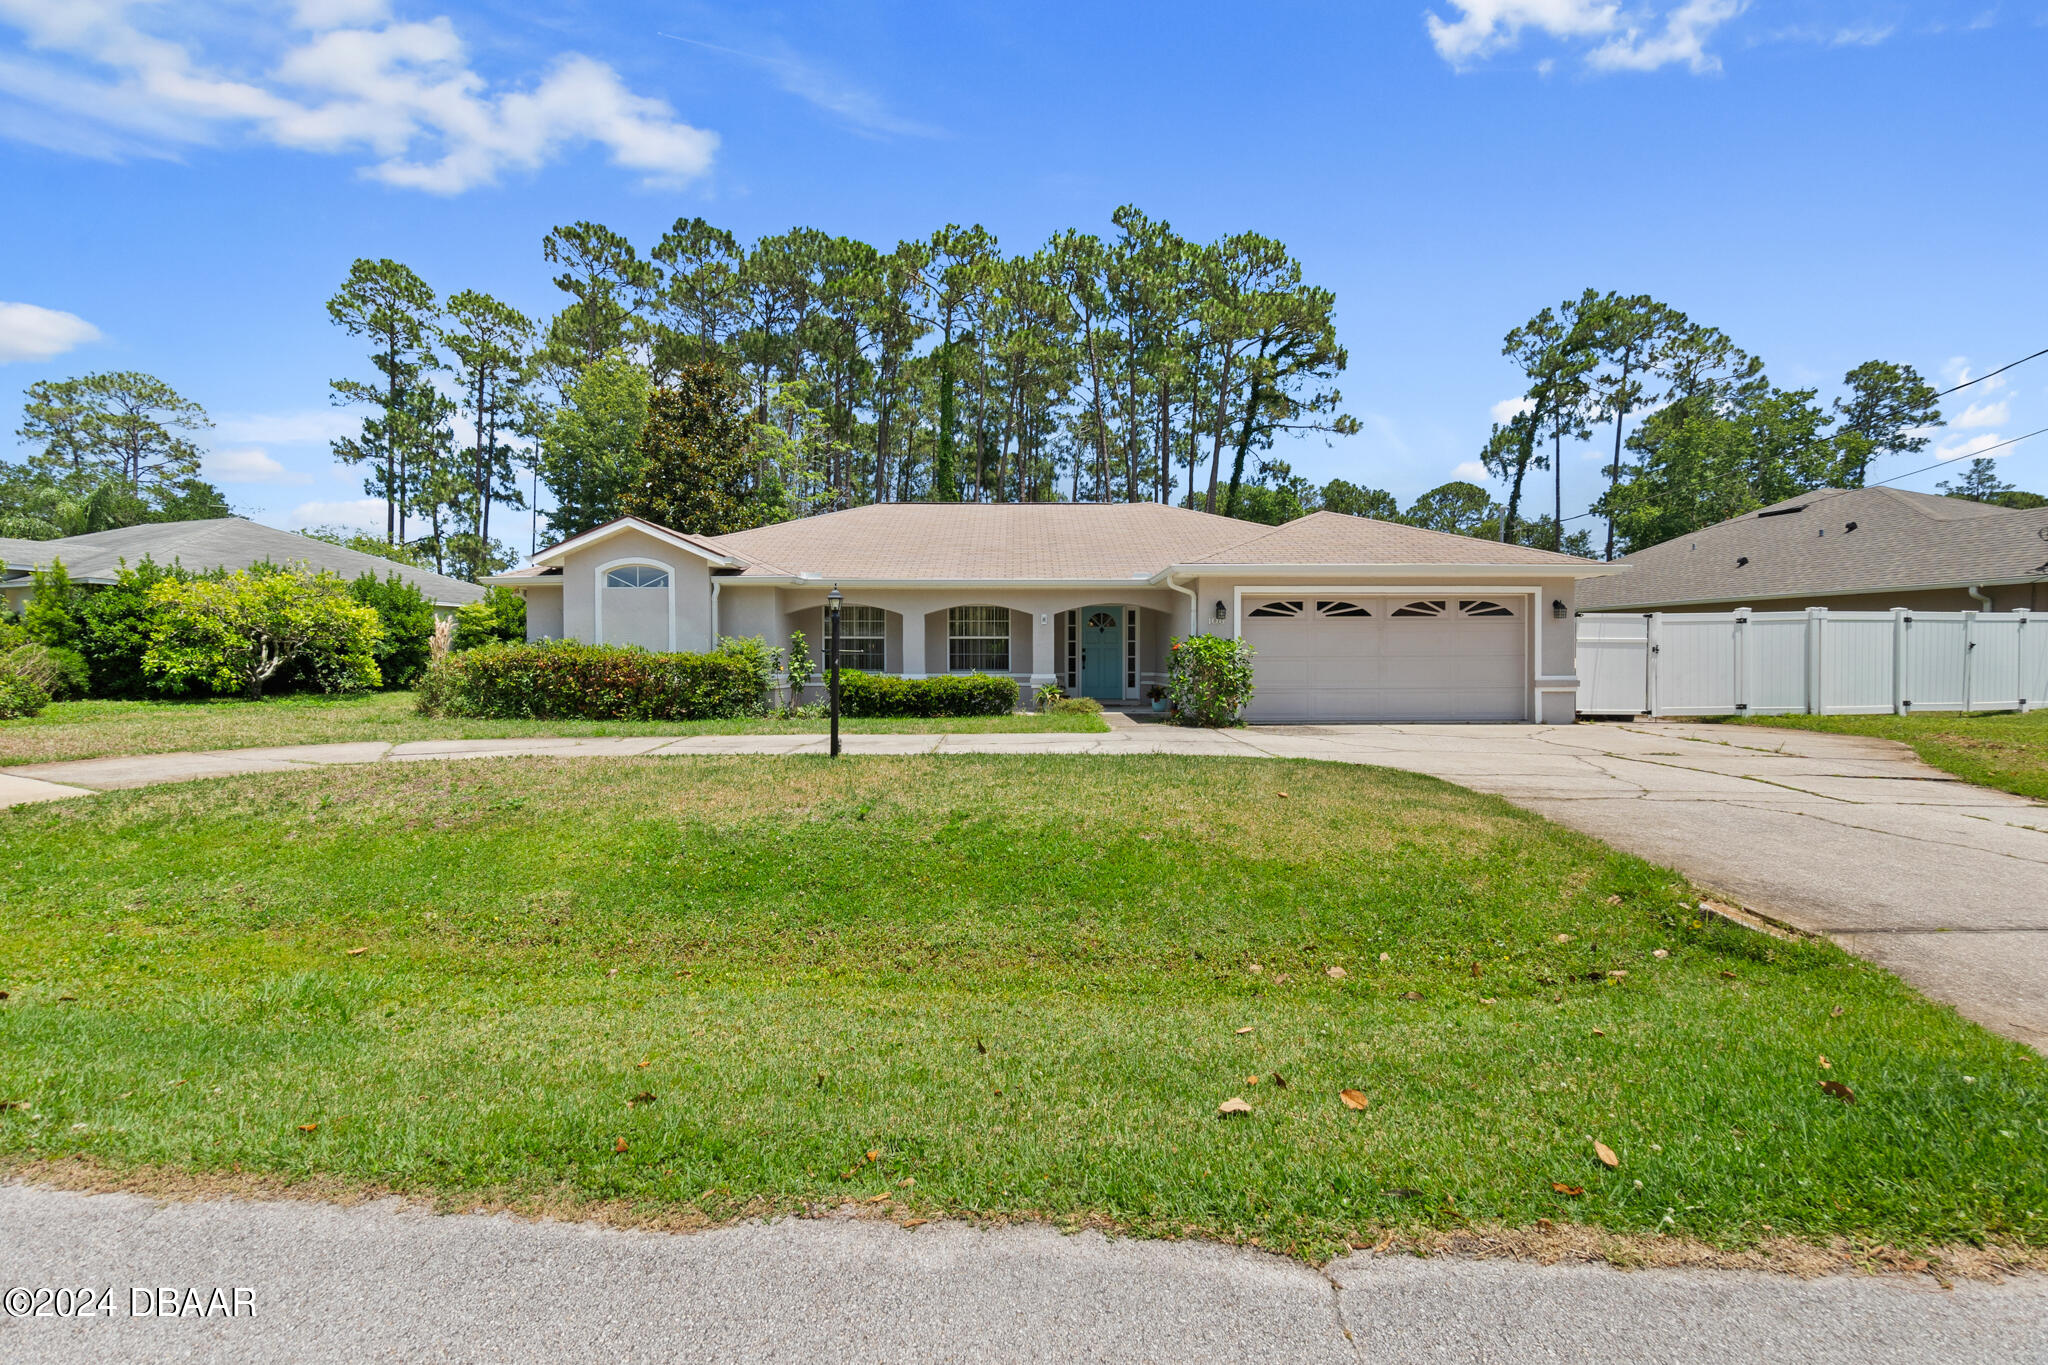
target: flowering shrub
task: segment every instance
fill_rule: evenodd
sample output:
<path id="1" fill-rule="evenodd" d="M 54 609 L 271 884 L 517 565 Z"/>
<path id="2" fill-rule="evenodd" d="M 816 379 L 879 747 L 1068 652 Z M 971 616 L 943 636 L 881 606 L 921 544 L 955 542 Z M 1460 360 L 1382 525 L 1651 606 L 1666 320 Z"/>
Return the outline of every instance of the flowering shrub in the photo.
<path id="1" fill-rule="evenodd" d="M 766 708 L 767 690 L 759 660 L 746 650 L 723 647 L 714 653 L 655 653 L 633 647 L 592 645 L 552 640 L 520 645 L 496 644 L 450 654 L 430 667 L 419 687 L 417 706 L 422 714 L 466 718 L 685 720 L 733 718 L 761 714 Z"/>
<path id="2" fill-rule="evenodd" d="M 1175 640 L 1170 648 L 1167 691 L 1177 723 L 1216 727 L 1236 725 L 1253 692 L 1253 650 L 1247 641 L 1215 635 L 1194 635 Z"/>

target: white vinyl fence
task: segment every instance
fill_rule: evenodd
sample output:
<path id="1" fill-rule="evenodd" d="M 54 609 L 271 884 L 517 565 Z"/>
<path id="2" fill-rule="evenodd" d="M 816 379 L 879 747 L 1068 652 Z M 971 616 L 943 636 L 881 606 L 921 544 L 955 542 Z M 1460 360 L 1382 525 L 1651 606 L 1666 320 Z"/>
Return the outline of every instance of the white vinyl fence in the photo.
<path id="1" fill-rule="evenodd" d="M 1783 713 L 1870 714 L 1930 711 L 2027 710 L 2048 703 L 2048 613 L 2011 612 L 1837 611 L 1816 608 L 1787 612 L 1589 614 L 1578 617 L 1579 712 L 1586 714 L 1710 715 Z"/>

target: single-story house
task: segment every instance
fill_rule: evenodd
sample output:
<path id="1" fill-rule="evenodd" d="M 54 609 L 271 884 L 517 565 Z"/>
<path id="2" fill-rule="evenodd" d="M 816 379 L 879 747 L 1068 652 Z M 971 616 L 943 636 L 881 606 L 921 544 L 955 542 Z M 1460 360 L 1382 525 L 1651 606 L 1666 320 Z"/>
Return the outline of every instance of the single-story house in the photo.
<path id="1" fill-rule="evenodd" d="M 1850 490 L 1816 489 L 1622 558 L 1633 570 L 1624 576 L 1587 583 L 1578 603 L 1587 612 L 1786 610 L 1822 607 L 1840 610 L 2041 610 L 2048 607 L 2048 508 L 2016 510 L 1968 500 L 1883 487 Z"/>
<path id="2" fill-rule="evenodd" d="M 303 566 L 353 579 L 367 572 L 382 577 L 394 573 L 415 586 L 442 614 L 483 598 L 485 590 L 476 584 L 234 517 L 165 523 L 150 523 L 52 540 L 0 539 L 0 596 L 9 611 L 19 612 L 33 593 L 32 573 L 60 559 L 73 583 L 113 584 L 124 562 L 131 566 L 148 557 L 161 566 L 179 565 L 190 571 L 243 570 L 260 563 Z"/>
<path id="3" fill-rule="evenodd" d="M 871 505 L 721 536 L 688 535 L 633 517 L 608 523 L 546 549 L 528 567 L 489 578 L 526 596 L 529 636 L 637 645 L 657 650 L 704 650 L 722 636 L 759 636 L 780 647 L 797 630 L 823 658 L 825 597 L 836 586 L 843 594 L 842 663 L 909 677 L 984 670 L 1014 676 L 1026 696 L 1049 684 L 1107 701 L 1135 701 L 1165 679 L 1170 640 L 1197 631 L 1245 637 L 1255 648 L 1256 692 L 1248 717 L 1257 722 L 1573 720 L 1576 694 L 1574 611 L 1581 581 L 1623 571 L 1616 565 L 1351 516 L 1320 512 L 1275 528 L 1158 504 L 900 504 Z"/>

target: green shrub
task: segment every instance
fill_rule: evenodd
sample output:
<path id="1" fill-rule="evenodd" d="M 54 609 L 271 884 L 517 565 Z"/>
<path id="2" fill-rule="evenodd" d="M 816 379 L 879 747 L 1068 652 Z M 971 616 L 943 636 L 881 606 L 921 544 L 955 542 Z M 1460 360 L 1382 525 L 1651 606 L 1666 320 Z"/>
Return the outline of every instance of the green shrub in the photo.
<path id="1" fill-rule="evenodd" d="M 526 605 L 524 597 L 514 589 L 499 585 L 487 587 L 485 597 L 480 601 L 462 606 L 456 610 L 452 648 L 457 651 L 465 651 L 496 643 L 515 644 L 524 643 L 526 636 Z"/>
<path id="2" fill-rule="evenodd" d="M 31 643 L 21 645 L 0 656 L 0 668 L 16 676 L 28 679 L 52 701 L 78 700 L 87 694 L 89 672 L 86 662 L 76 651 Z"/>
<path id="3" fill-rule="evenodd" d="M 89 593 L 77 611 L 80 629 L 78 648 L 90 670 L 89 695 L 102 698 L 136 699 L 150 694 L 178 696 L 189 690 L 165 684 L 152 687 L 143 667 L 155 611 L 149 593 L 161 581 L 186 579 L 192 576 L 177 568 L 163 569 L 147 556 L 133 567 L 123 563 L 115 583 Z"/>
<path id="4" fill-rule="evenodd" d="M 731 718 L 764 713 L 768 694 L 759 667 L 745 652 L 725 649 L 711 653 L 655 653 L 632 647 L 596 646 L 566 641 L 542 641 L 530 644 L 495 644 L 450 655 L 430 667 L 418 690 L 418 707 L 423 714 L 467 718 L 686 720 Z"/>
<path id="5" fill-rule="evenodd" d="M 0 721 L 32 716 L 38 713 L 48 704 L 49 698 L 30 678 L 0 670 Z"/>
<path id="6" fill-rule="evenodd" d="M 32 641 L 55 648 L 75 649 L 79 642 L 80 627 L 77 613 L 84 597 L 83 590 L 72 583 L 62 560 L 53 560 L 47 569 L 35 569 L 32 575 L 33 592 L 22 613 L 21 624 Z"/>
<path id="7" fill-rule="evenodd" d="M 1016 710 L 1019 692 L 1015 679 L 982 673 L 916 679 L 851 670 L 841 670 L 841 714 L 849 717 L 870 718 L 894 717 L 937 718 L 1004 715 Z"/>
<path id="8" fill-rule="evenodd" d="M 373 651 L 383 635 L 376 611 L 352 601 L 346 584 L 336 574 L 289 571 L 244 572 L 187 581 L 167 579 L 151 588 L 150 643 L 142 664 L 147 678 L 166 689 L 199 690 L 258 699 L 267 683 L 292 669 L 302 670 L 324 692 L 349 692 L 377 686 L 381 679 Z"/>
<path id="9" fill-rule="evenodd" d="M 1060 697 L 1044 703 L 1039 707 L 1042 712 L 1050 714 L 1100 714 L 1103 710 L 1102 702 L 1092 697 L 1080 697 Z"/>
<path id="10" fill-rule="evenodd" d="M 393 572 L 380 579 L 374 572 L 365 572 L 348 585 L 352 600 L 375 611 L 383 634 L 372 650 L 385 688 L 411 687 L 428 667 L 436 621 L 433 606 L 419 589 Z"/>
<path id="11" fill-rule="evenodd" d="M 1215 635 L 1194 635 L 1175 640 L 1169 652 L 1168 695 L 1179 724 L 1217 727 L 1240 724 L 1240 715 L 1253 694 L 1253 650 L 1247 641 Z"/>

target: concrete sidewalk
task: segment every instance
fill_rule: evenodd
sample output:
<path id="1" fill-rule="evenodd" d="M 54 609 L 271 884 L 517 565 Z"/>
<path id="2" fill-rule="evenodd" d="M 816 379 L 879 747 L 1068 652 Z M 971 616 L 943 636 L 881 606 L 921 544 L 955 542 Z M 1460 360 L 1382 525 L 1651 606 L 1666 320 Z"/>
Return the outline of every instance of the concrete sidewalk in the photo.
<path id="1" fill-rule="evenodd" d="M 1881 740 L 1789 730 L 1671 723 L 1544 726 L 1309 726 L 1210 731 L 1125 722 L 1104 733 L 849 735 L 848 754 L 1192 755 L 1289 758 L 1373 764 L 1421 772 L 1498 795 L 1620 848 L 1668 866 L 1750 908 L 1837 941 L 1995 1030 L 2048 1051 L 2048 806 L 1961 782 L 1924 765 L 1904 746 Z M 827 748 L 822 735 L 498 739 L 342 744 L 84 760 L 0 769 L 0 803 L 61 799 L 109 789 L 336 764 L 521 757 L 667 757 L 710 754 L 818 754 Z"/>
<path id="2" fill-rule="evenodd" d="M 1621 1272 L 1605 1267 L 1351 1255 L 1320 1271 L 1274 1256 L 1197 1243 L 1117 1242 L 1027 1225 L 988 1231 L 942 1222 L 910 1230 L 872 1219 L 785 1220 L 680 1236 L 480 1216 L 437 1216 L 392 1202 L 349 1208 L 295 1201 L 175 1203 L 0 1185 L 0 1287 L 111 1286 L 114 1316 L 90 1321 L 0 1317 L 0 1358 L 29 1365 L 139 1361 L 833 1361 L 1376 1362 L 1578 1361 L 1729 1365 L 1759 1361 L 2013 1365 L 2048 1360 L 2048 1281 L 2031 1278 L 1942 1289 L 1927 1277 L 1798 1279 L 1750 1272 Z M 179 1289 L 248 1288 L 252 1312 L 240 1317 L 130 1317 L 133 1286 Z"/>

